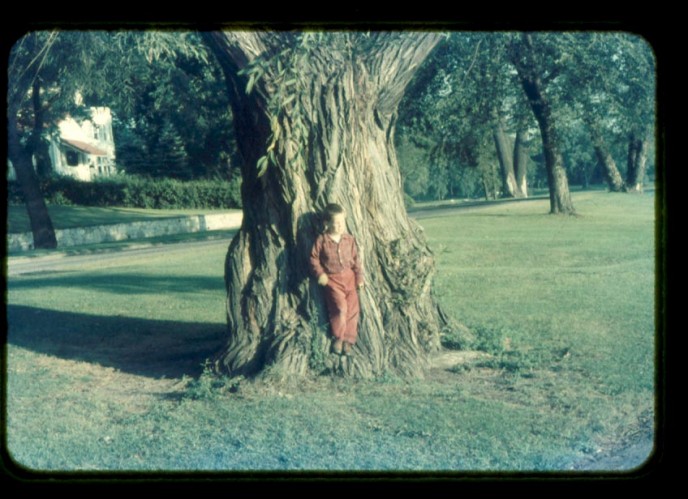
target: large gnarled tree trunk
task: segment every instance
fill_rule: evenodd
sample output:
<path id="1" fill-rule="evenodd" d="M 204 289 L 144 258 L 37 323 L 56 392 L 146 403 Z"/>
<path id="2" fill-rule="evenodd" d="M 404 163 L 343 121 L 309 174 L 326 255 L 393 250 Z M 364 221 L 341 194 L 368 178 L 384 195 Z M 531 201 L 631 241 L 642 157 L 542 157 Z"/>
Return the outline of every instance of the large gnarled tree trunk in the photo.
<path id="1" fill-rule="evenodd" d="M 540 129 L 547 173 L 550 198 L 550 212 L 554 214 L 571 214 L 575 213 L 569 190 L 568 180 L 560 147 L 561 141 L 552 109 L 552 105 L 549 97 L 545 91 L 546 85 L 542 70 L 537 62 L 537 58 L 530 34 L 523 34 L 522 41 L 512 44 L 512 61 L 517 71 L 523 89 Z"/>
<path id="2" fill-rule="evenodd" d="M 345 372 L 367 378 L 387 371 L 420 375 L 430 353 L 440 348 L 440 330 L 448 323 L 430 294 L 434 260 L 419 226 L 407 217 L 393 140 L 398 103 L 416 68 L 439 40 L 437 34 L 326 34 L 324 40 L 309 49 L 306 62 L 301 62 L 291 82 L 279 84 L 278 72 L 285 70 L 281 62 L 266 69 L 247 94 L 247 77 L 239 73 L 257 59 L 272 61 L 298 37 L 285 33 L 227 31 L 203 35 L 226 74 L 242 158 L 244 223 L 229 247 L 226 262 L 228 344 L 215 361 L 216 368 L 224 373 L 250 375 L 268 370 L 283 375 L 300 375 L 328 368 L 329 328 L 320 290 L 308 271 L 308 254 L 321 226 L 316 215 L 327 203 L 339 203 L 347 209 L 349 231 L 356 236 L 365 264 L 366 286 L 360 293 L 362 309 L 358 341 Z M 261 175 L 256 166 L 270 142 L 275 160 Z M 274 95 L 295 87 L 300 91 L 281 95 L 282 114 L 274 113 Z M 365 50 L 356 50 L 349 42 L 369 44 Z"/>

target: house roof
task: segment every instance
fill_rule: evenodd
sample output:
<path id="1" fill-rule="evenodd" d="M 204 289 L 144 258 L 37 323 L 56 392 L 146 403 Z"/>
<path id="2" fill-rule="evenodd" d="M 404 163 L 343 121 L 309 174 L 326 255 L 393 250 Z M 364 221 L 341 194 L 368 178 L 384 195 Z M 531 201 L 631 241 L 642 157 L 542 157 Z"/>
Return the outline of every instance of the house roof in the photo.
<path id="1" fill-rule="evenodd" d="M 82 141 L 71 139 L 61 138 L 62 142 L 72 147 L 89 154 L 99 156 L 107 156 L 106 152 L 92 145 Z"/>

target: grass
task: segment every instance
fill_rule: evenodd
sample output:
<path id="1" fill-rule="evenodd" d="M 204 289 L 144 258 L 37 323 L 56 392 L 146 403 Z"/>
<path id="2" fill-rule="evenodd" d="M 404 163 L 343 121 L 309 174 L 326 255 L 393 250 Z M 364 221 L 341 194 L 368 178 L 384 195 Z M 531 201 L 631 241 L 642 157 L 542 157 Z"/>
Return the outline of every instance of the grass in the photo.
<path id="1" fill-rule="evenodd" d="M 226 230 L 218 230 L 172 234 L 139 239 L 130 239 L 110 242 L 87 244 L 70 247 L 54 249 L 37 249 L 8 251 L 8 256 L 18 261 L 46 257 L 60 257 L 65 256 L 88 255 L 117 252 L 140 248 L 180 243 L 198 242 L 225 239 L 230 240 L 236 232 L 235 228 Z"/>
<path id="2" fill-rule="evenodd" d="M 49 205 L 48 209 L 55 228 L 60 229 L 142 221 L 212 213 L 225 213 L 230 210 L 191 209 L 187 210 L 164 210 L 129 208 L 111 208 Z M 24 206 L 8 206 L 8 233 L 19 233 L 31 231 L 28 215 Z"/>
<path id="3" fill-rule="evenodd" d="M 437 258 L 436 292 L 446 311 L 478 333 L 476 346 L 489 353 L 449 370 L 432 370 L 424 380 L 385 379 L 353 382 L 337 378 L 314 378 L 281 385 L 212 379 L 203 374 L 202 361 L 222 344 L 224 330 L 223 247 L 127 260 L 124 266 L 106 269 L 94 265 L 78 270 L 17 277 L 8 281 L 7 444 L 15 461 L 31 470 L 341 470 L 559 471 L 594 467 L 600 456 L 626 448 L 642 437 L 652 436 L 654 406 L 654 274 L 653 197 L 584 192 L 573 195 L 579 217 L 546 216 L 547 202 L 500 204 L 469 211 L 444 212 L 421 220 Z M 647 455 L 641 453 L 621 463 L 621 469 L 640 465 Z"/>

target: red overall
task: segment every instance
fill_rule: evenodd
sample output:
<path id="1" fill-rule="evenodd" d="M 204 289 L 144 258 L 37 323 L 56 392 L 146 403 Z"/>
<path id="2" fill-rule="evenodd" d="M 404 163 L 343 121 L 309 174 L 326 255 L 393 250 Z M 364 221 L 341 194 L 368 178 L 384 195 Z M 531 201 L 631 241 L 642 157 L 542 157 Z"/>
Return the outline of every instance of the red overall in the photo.
<path id="1" fill-rule="evenodd" d="M 363 283 L 363 272 L 354 237 L 349 234 L 342 234 L 339 243 L 335 242 L 328 235 L 324 234 L 318 237 L 313 247 L 310 260 L 312 273 L 316 278 L 325 273 L 329 279 L 324 291 L 332 333 L 335 338 L 354 344 L 357 338 L 360 308 L 357 287 Z"/>
<path id="2" fill-rule="evenodd" d="M 324 293 L 328 310 L 332 333 L 334 337 L 352 344 L 356 343 L 358 328 L 358 323 L 360 308 L 356 285 L 356 278 L 354 273 L 350 268 L 340 273 L 328 275 L 329 280 Z"/>

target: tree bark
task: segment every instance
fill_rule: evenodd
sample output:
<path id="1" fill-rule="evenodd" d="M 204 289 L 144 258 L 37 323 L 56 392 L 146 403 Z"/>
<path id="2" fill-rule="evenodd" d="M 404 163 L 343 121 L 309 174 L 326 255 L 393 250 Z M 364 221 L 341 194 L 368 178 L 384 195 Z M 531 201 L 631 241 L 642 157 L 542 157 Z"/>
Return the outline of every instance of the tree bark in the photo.
<path id="1" fill-rule="evenodd" d="M 14 167 L 19 184 L 24 195 L 34 241 L 34 249 L 53 249 L 57 247 L 57 242 L 52 222 L 39 185 L 39 179 L 33 167 L 31 156 L 21 147 L 17 122 L 18 110 L 10 107 L 8 115 L 8 153 Z"/>
<path id="2" fill-rule="evenodd" d="M 497 122 L 493 128 L 493 138 L 495 143 L 496 151 L 500 167 L 500 171 L 502 183 L 502 197 L 523 197 L 520 192 L 515 176 L 513 160 L 513 149 L 503 129 L 501 122 Z"/>
<path id="3" fill-rule="evenodd" d="M 32 88 L 32 102 L 34 114 L 34 122 L 32 135 L 30 139 L 31 147 L 31 151 L 36 163 L 36 170 L 40 178 L 50 176 L 51 170 L 51 164 L 47 145 L 43 139 L 43 130 L 44 126 L 43 109 L 41 102 L 41 90 L 40 77 L 35 77 Z"/>
<path id="4" fill-rule="evenodd" d="M 496 196 L 493 189 L 492 190 L 491 182 L 489 178 L 487 173 L 482 174 L 482 182 L 484 191 L 485 199 L 486 201 L 495 200 Z"/>
<path id="5" fill-rule="evenodd" d="M 649 145 L 648 132 L 640 136 L 632 132 L 629 139 L 629 144 L 627 164 L 627 172 L 626 189 L 630 192 L 642 192 L 647 162 L 647 152 Z"/>
<path id="6" fill-rule="evenodd" d="M 523 89 L 540 129 L 542 140 L 550 197 L 550 214 L 575 214 L 569 190 L 568 180 L 560 147 L 561 142 L 557 124 L 553 115 L 551 102 L 545 90 L 546 85 L 542 77 L 542 70 L 536 60 L 535 51 L 532 44 L 531 34 L 523 34 L 522 42 L 517 42 L 512 45 L 512 61 L 517 71 Z"/>
<path id="7" fill-rule="evenodd" d="M 492 138 L 494 139 L 497 156 L 499 163 L 500 176 L 502 181 L 502 197 L 517 197 L 516 177 L 514 174 L 513 151 L 510 145 L 501 123 L 498 122 L 492 129 Z"/>
<path id="8" fill-rule="evenodd" d="M 332 201 L 346 208 L 349 231 L 357 238 L 366 273 L 366 284 L 359 294 L 362 308 L 358 341 L 344 372 L 368 378 L 389 371 L 407 375 L 421 375 L 429 354 L 440 348 L 440 330 L 450 324 L 432 297 L 431 286 L 434 258 L 418 225 L 407 217 L 393 139 L 397 106 L 414 71 L 438 41 L 436 34 L 371 34 L 371 48 L 365 51 L 341 50 L 320 44 L 309 52 L 307 62 L 297 69 L 303 86 L 282 115 L 276 117 L 268 102 L 281 87 L 270 70 L 246 93 L 247 77 L 238 73 L 257 57 L 267 58 L 285 48 L 289 34 L 229 31 L 204 34 L 204 39 L 220 63 L 226 77 L 243 164 L 242 173 L 243 225 L 229 247 L 225 268 L 227 295 L 228 345 L 215 357 L 216 370 L 232 375 L 276 374 L 280 377 L 327 371 L 336 367 L 333 354 L 328 356 L 330 332 L 321 291 L 309 273 L 308 258 L 314 240 L 322 228 L 317 213 Z M 278 139 L 272 141 L 276 162 L 260 174 L 256 165 L 278 130 Z M 301 153 L 297 153 L 299 140 L 306 143 Z M 302 140 L 294 134 L 303 126 Z"/>
<path id="9" fill-rule="evenodd" d="M 514 167 L 516 182 L 519 189 L 523 197 L 528 197 L 527 174 L 527 169 L 529 158 L 530 160 L 527 132 L 522 129 L 517 130 L 514 148 Z"/>
<path id="10" fill-rule="evenodd" d="M 592 118 L 587 120 L 591 138 L 596 155 L 605 172 L 605 177 L 608 187 L 611 192 L 622 192 L 626 188 L 624 182 L 613 158 L 607 146 L 598 124 Z"/>

